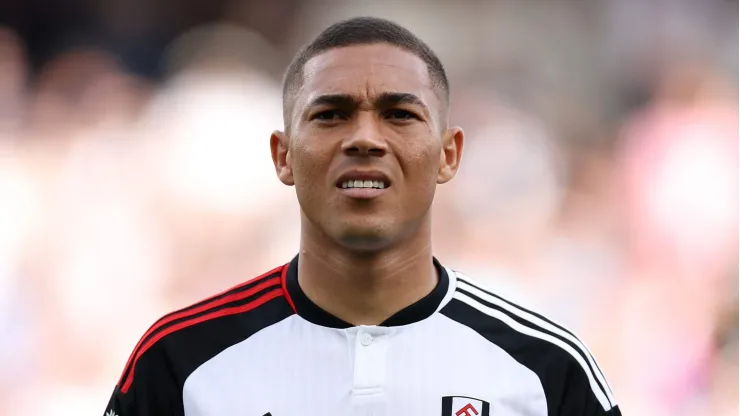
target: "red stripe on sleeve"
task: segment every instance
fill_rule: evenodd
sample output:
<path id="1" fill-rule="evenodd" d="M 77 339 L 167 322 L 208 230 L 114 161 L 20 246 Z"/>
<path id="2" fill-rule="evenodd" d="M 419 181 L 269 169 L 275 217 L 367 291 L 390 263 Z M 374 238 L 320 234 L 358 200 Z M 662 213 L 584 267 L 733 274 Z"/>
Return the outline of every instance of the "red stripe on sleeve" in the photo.
<path id="1" fill-rule="evenodd" d="M 287 273 L 291 263 L 287 263 L 289 264 L 284 265 L 281 275 L 281 283 L 284 294 L 287 301 L 289 305 L 296 314 L 297 310 L 293 301 L 291 298 L 289 293 L 287 289 Z"/>
<path id="2" fill-rule="evenodd" d="M 208 302 L 194 309 L 185 309 L 162 318 L 149 328 L 136 345 L 125 366 L 122 374 L 119 380 L 118 385 L 120 386 L 122 381 L 134 359 L 137 352 L 144 340 L 154 332 L 165 325 L 175 320 L 181 319 L 230 302 L 246 298 L 266 288 L 275 284 L 279 280 L 276 276 L 275 278 L 267 280 L 244 292 L 233 295 L 227 296 L 221 299 L 208 301 Z M 210 297 L 209 299 L 213 299 L 264 279 L 280 270 L 280 266 L 266 273 L 237 286 Z"/>
<path id="3" fill-rule="evenodd" d="M 142 347 L 136 354 L 133 360 L 132 368 L 120 390 L 125 394 L 132 384 L 137 361 L 151 346 L 164 337 L 170 334 L 196 324 L 217 318 L 246 312 L 254 309 L 275 298 L 282 296 L 283 290 L 278 288 L 269 292 L 247 304 L 218 310 L 190 320 L 182 322 L 167 328 L 145 343 Z"/>

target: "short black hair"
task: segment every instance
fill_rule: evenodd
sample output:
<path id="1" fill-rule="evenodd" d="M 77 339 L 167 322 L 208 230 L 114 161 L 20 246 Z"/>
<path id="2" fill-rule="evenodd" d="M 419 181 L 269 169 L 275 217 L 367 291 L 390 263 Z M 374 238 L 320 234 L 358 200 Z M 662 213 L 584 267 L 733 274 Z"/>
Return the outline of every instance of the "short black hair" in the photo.
<path id="1" fill-rule="evenodd" d="M 398 47 L 408 51 L 419 57 L 427 65 L 432 86 L 446 104 L 449 100 L 449 85 L 445 70 L 440 60 L 430 47 L 410 31 L 396 23 L 385 19 L 373 17 L 357 17 L 336 23 L 327 28 L 296 54 L 286 72 L 283 81 L 283 98 L 284 118 L 287 126 L 295 93 L 299 90 L 303 80 L 303 70 L 306 63 L 315 56 L 332 49 L 357 45 L 364 45 L 384 43 Z"/>

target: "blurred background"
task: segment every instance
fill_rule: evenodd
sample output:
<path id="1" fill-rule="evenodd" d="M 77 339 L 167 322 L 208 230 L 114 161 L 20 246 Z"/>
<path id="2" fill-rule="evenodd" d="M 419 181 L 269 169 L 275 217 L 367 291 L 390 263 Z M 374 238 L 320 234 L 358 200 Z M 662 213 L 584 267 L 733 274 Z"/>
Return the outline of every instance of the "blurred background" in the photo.
<path id="1" fill-rule="evenodd" d="M 294 192 L 277 181 L 269 155 L 268 134 L 282 127 L 281 73 L 297 49 L 331 22 L 357 15 L 387 16 L 416 32 L 440 55 L 452 82 L 453 122 L 464 127 L 468 140 L 459 178 L 439 189 L 435 205 L 435 252 L 442 262 L 483 281 L 490 287 L 567 325 L 583 338 L 600 361 L 626 416 L 721 416 L 738 414 L 738 4 L 728 0 L 477 1 L 225 0 L 1 0 L 0 13 L 0 416 L 101 414 L 135 342 L 158 317 L 290 260 L 297 251 L 299 224 Z"/>

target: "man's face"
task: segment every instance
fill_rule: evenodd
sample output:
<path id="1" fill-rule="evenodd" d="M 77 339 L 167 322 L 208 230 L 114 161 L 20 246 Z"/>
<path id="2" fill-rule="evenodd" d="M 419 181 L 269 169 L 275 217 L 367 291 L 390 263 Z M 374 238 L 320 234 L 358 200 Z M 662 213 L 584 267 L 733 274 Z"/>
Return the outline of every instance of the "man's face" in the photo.
<path id="1" fill-rule="evenodd" d="M 318 229 L 345 247 L 358 250 L 377 250 L 388 246 L 413 233 L 428 216 L 437 183 L 444 183 L 453 177 L 459 162 L 463 139 L 461 129 L 446 129 L 446 105 L 433 89 L 426 64 L 414 54 L 390 45 L 378 44 L 337 48 L 313 57 L 304 67 L 302 87 L 296 95 L 290 119 L 289 137 L 281 132 L 274 133 L 271 139 L 272 154 L 280 180 L 289 185 L 294 185 L 303 214 Z"/>

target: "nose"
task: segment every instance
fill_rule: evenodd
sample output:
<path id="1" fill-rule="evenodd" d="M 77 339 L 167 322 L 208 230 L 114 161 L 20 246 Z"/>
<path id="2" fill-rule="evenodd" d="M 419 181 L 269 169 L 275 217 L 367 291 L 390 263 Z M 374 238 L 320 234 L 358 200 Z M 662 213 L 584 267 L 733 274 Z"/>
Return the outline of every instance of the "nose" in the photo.
<path id="1" fill-rule="evenodd" d="M 343 152 L 349 156 L 366 156 L 383 157 L 387 152 L 387 144 L 380 131 L 380 127 L 372 115 L 360 115 L 356 120 L 356 127 L 350 136 L 344 142 L 342 146 Z"/>

